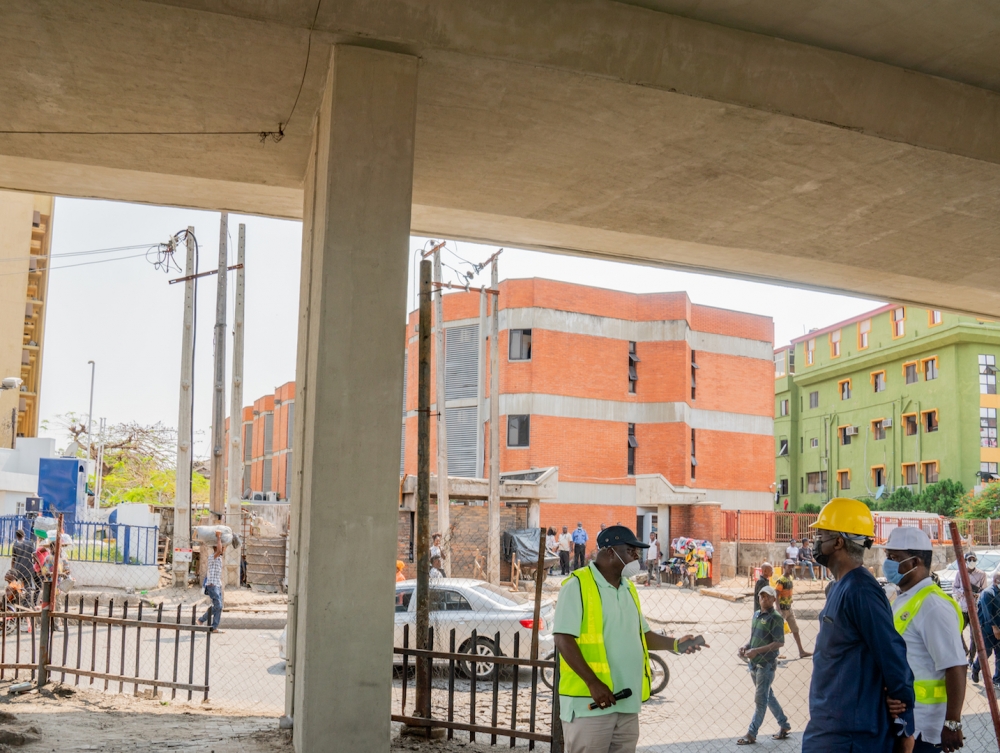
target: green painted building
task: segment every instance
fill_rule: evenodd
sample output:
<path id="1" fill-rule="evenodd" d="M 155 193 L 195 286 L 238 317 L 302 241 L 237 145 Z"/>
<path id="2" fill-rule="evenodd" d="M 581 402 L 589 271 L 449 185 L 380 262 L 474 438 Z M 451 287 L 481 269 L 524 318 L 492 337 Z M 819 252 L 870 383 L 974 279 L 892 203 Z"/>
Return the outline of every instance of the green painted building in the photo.
<path id="1" fill-rule="evenodd" d="M 1000 401 L 997 391 L 996 365 L 1000 357 L 1000 323 L 908 306 L 887 305 L 863 315 L 808 334 L 775 351 L 775 409 L 776 509 L 796 510 L 804 503 L 822 504 L 836 496 L 863 498 L 889 493 L 903 484 L 918 494 L 927 484 L 950 477 L 970 489 L 986 476 L 998 476 L 997 417 Z"/>

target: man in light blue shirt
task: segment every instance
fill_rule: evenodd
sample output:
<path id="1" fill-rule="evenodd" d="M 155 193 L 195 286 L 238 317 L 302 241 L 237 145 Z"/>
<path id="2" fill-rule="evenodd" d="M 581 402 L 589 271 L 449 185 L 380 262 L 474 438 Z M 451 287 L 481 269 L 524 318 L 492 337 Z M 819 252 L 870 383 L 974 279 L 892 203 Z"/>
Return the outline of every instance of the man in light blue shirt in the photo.
<path id="1" fill-rule="evenodd" d="M 577 527 L 572 534 L 572 540 L 574 544 L 574 560 L 573 569 L 578 569 L 584 567 L 586 563 L 586 545 L 589 537 L 583 526 L 582 522 L 578 522 Z"/>

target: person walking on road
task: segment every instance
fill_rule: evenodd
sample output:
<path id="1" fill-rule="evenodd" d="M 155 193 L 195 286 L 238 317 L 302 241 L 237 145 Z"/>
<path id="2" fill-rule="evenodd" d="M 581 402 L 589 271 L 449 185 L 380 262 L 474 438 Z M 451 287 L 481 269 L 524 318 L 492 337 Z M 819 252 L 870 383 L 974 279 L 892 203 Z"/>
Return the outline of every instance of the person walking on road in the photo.
<path id="1" fill-rule="evenodd" d="M 223 592 L 222 573 L 225 547 L 221 540 L 222 532 L 216 529 L 216 542 L 209 556 L 207 568 L 207 573 L 204 584 L 204 593 L 210 597 L 211 604 L 204 614 L 198 619 L 199 624 L 209 624 L 213 633 L 219 632 L 219 626 L 223 609 Z"/>
<path id="2" fill-rule="evenodd" d="M 803 735 L 802 750 L 808 753 L 890 753 L 898 740 L 904 750 L 911 746 L 914 729 L 914 705 L 913 674 L 906 660 L 906 643 L 894 627 L 892 612 L 888 599 L 874 576 L 862 566 L 865 549 L 873 545 L 874 523 L 870 510 L 862 501 L 836 497 L 824 506 L 812 527 L 818 531 L 813 550 L 819 564 L 832 570 L 835 578 L 819 616 L 820 628 L 815 651 L 809 698 L 810 719 Z M 890 699 L 897 703 L 892 717 L 886 707 Z"/>
<path id="3" fill-rule="evenodd" d="M 977 556 L 971 551 L 965 558 L 973 597 L 972 606 L 977 604 L 979 596 L 987 586 L 987 574 L 977 568 Z M 970 625 L 969 618 L 970 607 L 967 601 L 965 591 L 960 585 L 960 579 L 956 578 L 955 585 L 959 587 L 953 589 L 957 603 L 962 610 L 964 625 Z M 966 646 L 963 627 L 962 641 L 968 655 L 970 666 L 975 659 L 976 651 L 976 643 L 971 637 L 971 627 L 969 645 Z"/>
<path id="4" fill-rule="evenodd" d="M 792 607 L 794 583 L 791 572 L 783 571 L 782 576 L 777 579 L 775 588 L 777 595 L 779 611 L 795 640 L 799 653 L 799 658 L 806 658 L 813 655 L 804 649 L 796 619 Z"/>
<path id="5" fill-rule="evenodd" d="M 546 555 L 556 557 L 558 556 L 558 540 L 555 528 L 553 527 L 548 527 L 546 534 L 546 542 L 545 546 L 546 550 Z M 548 568 L 548 575 L 552 575 L 553 567 Z"/>
<path id="6" fill-rule="evenodd" d="M 553 631 L 560 658 L 559 694 L 565 753 L 634 753 L 639 735 L 638 717 L 641 704 L 650 697 L 649 650 L 669 650 L 679 654 L 682 643 L 692 640 L 693 635 L 677 639 L 652 632 L 642 614 L 638 594 L 631 577 L 639 572 L 640 549 L 647 548 L 626 526 L 610 526 L 597 537 L 598 553 L 594 562 L 574 572 L 565 580 L 557 602 Z M 700 647 L 692 645 L 683 648 L 686 653 L 691 653 Z M 627 689 L 632 693 L 627 697 L 615 697 Z"/>
<path id="7" fill-rule="evenodd" d="M 754 598 L 754 613 L 760 611 L 761 607 L 759 599 L 759 594 L 763 588 L 769 586 L 771 577 L 773 576 L 773 566 L 768 562 L 764 562 L 760 567 L 760 575 L 755 583 Z"/>
<path id="8" fill-rule="evenodd" d="M 977 606 L 977 612 L 983 635 L 985 652 L 987 660 L 993 654 L 995 666 L 992 681 L 994 685 L 1000 687 L 1000 663 L 996 662 L 1000 640 L 1000 569 L 993 574 L 992 585 L 984 590 L 980 596 Z M 979 656 L 972 662 L 972 681 L 978 684 L 980 680 L 981 665 Z"/>
<path id="9" fill-rule="evenodd" d="M 647 587 L 651 587 L 655 576 L 657 588 L 661 585 L 660 566 L 660 547 L 655 533 L 650 533 L 648 549 L 646 550 Z"/>
<path id="10" fill-rule="evenodd" d="M 586 565 L 586 546 L 588 539 L 588 535 L 583 526 L 582 522 L 578 522 L 577 527 L 572 534 L 572 539 L 574 546 L 574 560 L 573 569 L 576 570 L 582 568 Z"/>
<path id="11" fill-rule="evenodd" d="M 769 585 L 763 587 L 759 593 L 761 608 L 753 615 L 750 641 L 739 649 L 738 655 L 749 662 L 749 668 L 755 687 L 755 711 L 745 736 L 737 740 L 738 745 L 755 745 L 757 734 L 769 708 L 779 725 L 779 732 L 772 737 L 777 740 L 788 739 L 791 726 L 772 690 L 779 652 L 784 645 L 784 620 L 775 608 L 777 591 Z"/>
<path id="12" fill-rule="evenodd" d="M 567 526 L 562 526 L 562 532 L 559 537 L 558 550 L 561 573 L 562 577 L 570 574 L 570 553 L 573 542 Z"/>
<path id="13" fill-rule="evenodd" d="M 914 753 L 953 752 L 963 746 L 961 715 L 965 697 L 967 661 L 961 638 L 963 619 L 958 603 L 931 580 L 930 571 L 933 553 L 931 539 L 921 528 L 897 527 L 892 529 L 885 545 L 887 559 L 882 566 L 885 577 L 901 589 L 892 605 L 895 627 L 905 640 L 907 660 L 914 676 L 915 705 L 914 710 L 915 736 Z"/>

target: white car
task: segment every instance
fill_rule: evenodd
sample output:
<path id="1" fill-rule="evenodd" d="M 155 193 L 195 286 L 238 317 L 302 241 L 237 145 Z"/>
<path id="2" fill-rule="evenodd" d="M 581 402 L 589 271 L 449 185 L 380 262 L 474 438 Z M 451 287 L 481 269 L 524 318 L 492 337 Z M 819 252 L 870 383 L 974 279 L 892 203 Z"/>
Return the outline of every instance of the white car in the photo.
<path id="1" fill-rule="evenodd" d="M 1000 550 L 975 551 L 977 559 L 977 569 L 984 571 L 987 576 L 987 585 L 991 585 L 993 573 L 1000 567 Z M 958 566 L 957 561 L 953 561 L 946 568 L 936 571 L 942 589 L 951 596 L 955 580 L 958 576 Z"/>
<path id="2" fill-rule="evenodd" d="M 519 656 L 530 656 L 533 615 L 533 594 L 517 592 L 479 580 L 459 578 L 442 579 L 430 581 L 430 623 L 434 630 L 434 649 L 440 651 L 448 651 L 450 629 L 456 630 L 456 650 L 463 653 L 472 651 L 472 631 L 477 633 L 475 652 L 486 659 L 497 654 L 513 656 L 514 636 L 519 634 Z M 414 648 L 415 606 L 415 579 L 396 583 L 395 622 L 395 647 L 403 647 L 404 626 L 409 624 L 409 646 Z M 538 656 L 544 657 L 554 650 L 552 627 L 554 604 L 551 599 L 541 602 Z M 476 662 L 475 673 L 478 680 L 491 679 L 497 667 L 494 663 Z M 463 662 L 459 667 L 468 677 L 472 674 L 472 663 Z M 401 664 L 403 657 L 394 653 L 394 663 Z M 499 630 L 501 643 L 496 646 L 495 637 Z"/>

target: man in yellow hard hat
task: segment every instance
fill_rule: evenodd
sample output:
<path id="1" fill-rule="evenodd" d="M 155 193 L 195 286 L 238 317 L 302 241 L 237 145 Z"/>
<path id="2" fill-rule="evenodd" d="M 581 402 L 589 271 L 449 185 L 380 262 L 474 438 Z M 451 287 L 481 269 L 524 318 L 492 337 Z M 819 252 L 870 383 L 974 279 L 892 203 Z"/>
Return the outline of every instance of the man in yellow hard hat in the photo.
<path id="1" fill-rule="evenodd" d="M 914 729 L 914 704 L 913 675 L 906 659 L 906 645 L 894 626 L 892 611 L 886 595 L 872 574 L 862 566 L 865 549 L 870 548 L 874 539 L 874 522 L 868 506 L 857 500 L 837 497 L 825 505 L 813 527 L 817 532 L 813 552 L 818 563 L 832 571 L 836 580 L 830 589 L 820 619 L 809 698 L 810 718 L 803 737 L 802 750 L 811 753 L 890 753 L 898 741 L 902 750 L 912 750 Z M 895 716 L 889 714 L 888 704 L 891 700 Z"/>

